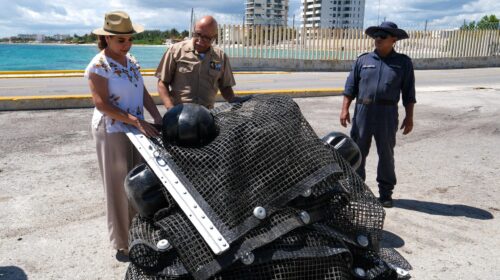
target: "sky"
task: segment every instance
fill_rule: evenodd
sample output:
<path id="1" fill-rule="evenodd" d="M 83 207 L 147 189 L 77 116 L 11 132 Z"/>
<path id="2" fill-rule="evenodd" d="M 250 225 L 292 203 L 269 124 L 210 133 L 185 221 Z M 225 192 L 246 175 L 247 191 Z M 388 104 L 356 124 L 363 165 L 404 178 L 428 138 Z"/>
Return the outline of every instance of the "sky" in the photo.
<path id="1" fill-rule="evenodd" d="M 123 10 L 129 13 L 133 22 L 144 25 L 146 29 L 168 30 L 175 28 L 181 31 L 189 28 L 191 8 L 193 8 L 197 17 L 208 14 L 214 15 L 220 24 L 241 24 L 243 20 L 244 8 L 244 0 L 104 0 L 53 0 L 49 1 L 31 0 L 0 0 L 0 37 L 16 36 L 18 34 L 41 34 L 50 35 L 59 34 L 82 35 L 91 32 L 94 28 L 102 27 L 105 12 L 115 10 Z M 385 19 L 395 22 L 401 27 L 408 29 L 424 29 L 426 22 L 429 29 L 443 29 L 460 27 L 464 22 L 476 21 L 485 15 L 495 14 L 500 19 L 500 0 L 366 0 L 364 28 L 373 25 Z M 295 25 L 299 24 L 301 0 L 289 0 L 289 25 L 292 25 L 292 18 L 295 14 Z"/>

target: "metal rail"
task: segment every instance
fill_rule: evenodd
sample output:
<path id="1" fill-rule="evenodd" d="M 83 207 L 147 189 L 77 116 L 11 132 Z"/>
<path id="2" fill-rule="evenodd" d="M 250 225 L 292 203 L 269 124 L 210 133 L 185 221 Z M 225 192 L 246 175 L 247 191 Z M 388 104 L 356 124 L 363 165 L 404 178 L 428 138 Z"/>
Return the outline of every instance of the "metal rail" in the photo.
<path id="1" fill-rule="evenodd" d="M 126 134 L 136 148 L 173 198 L 209 246 L 214 253 L 218 255 L 229 249 L 229 244 L 193 197 L 188 190 L 167 163 L 154 148 L 154 144 L 146 137 L 135 128 L 124 124 Z"/>

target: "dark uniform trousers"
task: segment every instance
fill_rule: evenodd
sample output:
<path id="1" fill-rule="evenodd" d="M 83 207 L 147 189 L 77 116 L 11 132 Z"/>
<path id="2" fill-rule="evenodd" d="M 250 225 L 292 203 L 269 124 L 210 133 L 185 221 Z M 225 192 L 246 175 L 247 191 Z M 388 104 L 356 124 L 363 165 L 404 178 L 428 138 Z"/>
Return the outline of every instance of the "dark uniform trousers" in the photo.
<path id="1" fill-rule="evenodd" d="M 377 169 L 377 180 L 379 187 L 379 191 L 381 195 L 391 195 L 395 185 L 397 184 L 396 178 L 394 160 L 394 149 L 396 142 L 396 133 L 398 129 L 398 108 L 394 105 L 364 104 L 356 104 L 355 113 L 352 122 L 351 136 L 360 148 L 362 155 L 362 161 L 360 166 L 356 171 L 365 181 L 366 177 L 365 169 L 366 159 L 368 155 L 373 138 L 375 141 L 379 158 Z"/>

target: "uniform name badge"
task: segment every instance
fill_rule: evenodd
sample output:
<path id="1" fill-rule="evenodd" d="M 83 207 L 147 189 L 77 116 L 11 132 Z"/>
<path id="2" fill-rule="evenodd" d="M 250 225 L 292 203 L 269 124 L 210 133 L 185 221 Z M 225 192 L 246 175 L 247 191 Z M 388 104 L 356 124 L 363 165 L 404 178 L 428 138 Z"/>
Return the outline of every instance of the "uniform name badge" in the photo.
<path id="1" fill-rule="evenodd" d="M 221 64 L 217 62 L 213 61 L 211 61 L 210 64 L 210 68 L 215 70 L 220 71 L 221 69 Z"/>

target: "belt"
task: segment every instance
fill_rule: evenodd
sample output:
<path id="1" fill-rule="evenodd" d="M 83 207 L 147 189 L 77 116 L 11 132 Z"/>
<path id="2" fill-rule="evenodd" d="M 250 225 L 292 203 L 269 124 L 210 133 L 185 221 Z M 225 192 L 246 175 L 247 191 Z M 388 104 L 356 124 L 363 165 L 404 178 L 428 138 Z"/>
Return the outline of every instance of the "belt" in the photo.
<path id="1" fill-rule="evenodd" d="M 357 98 L 356 100 L 356 104 L 361 104 L 368 105 L 372 104 L 390 106 L 397 106 L 398 102 L 397 101 L 382 99 L 377 99 L 374 101 L 373 99 L 369 99 Z"/>

